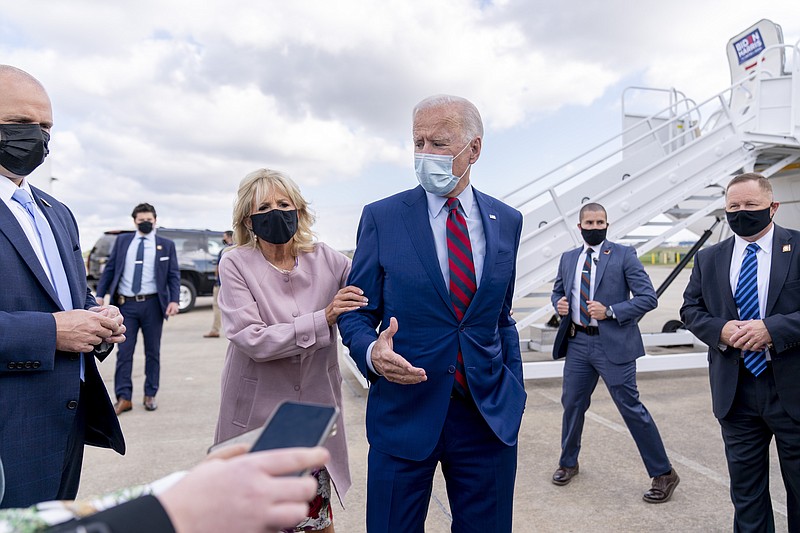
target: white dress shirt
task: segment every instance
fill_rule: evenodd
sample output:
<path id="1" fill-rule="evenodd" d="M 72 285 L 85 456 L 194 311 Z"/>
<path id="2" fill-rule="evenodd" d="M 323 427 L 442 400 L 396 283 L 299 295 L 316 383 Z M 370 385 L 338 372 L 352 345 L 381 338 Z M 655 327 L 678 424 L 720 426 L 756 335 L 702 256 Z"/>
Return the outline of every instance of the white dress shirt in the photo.
<path id="1" fill-rule="evenodd" d="M 144 253 L 141 288 L 138 294 L 145 295 L 155 294 L 157 290 L 155 275 L 156 245 L 156 240 L 155 229 L 146 235 L 137 231 L 126 252 L 124 269 L 119 284 L 118 293 L 126 297 L 133 297 L 132 285 L 136 262 L 136 257 L 141 237 L 144 237 Z"/>
<path id="2" fill-rule="evenodd" d="M 575 324 L 581 324 L 580 315 L 580 307 L 581 297 L 580 292 L 581 278 L 586 256 L 586 251 L 591 248 L 593 250 L 591 263 L 590 288 L 589 300 L 594 300 L 595 284 L 598 259 L 598 255 L 605 241 L 593 247 L 585 243 L 582 251 L 575 266 L 575 274 L 572 285 L 570 303 L 570 312 L 572 320 Z M 597 326 L 597 319 L 591 318 L 588 326 Z"/>
<path id="3" fill-rule="evenodd" d="M 766 311 L 766 306 L 769 287 L 769 280 L 771 267 L 772 251 L 772 247 L 774 232 L 774 224 L 768 232 L 755 242 L 760 248 L 756 255 L 757 261 L 757 286 L 760 318 L 764 318 Z M 739 274 L 743 260 L 746 254 L 746 249 L 750 242 L 735 234 L 734 239 L 734 245 L 730 269 L 730 276 L 731 294 L 735 297 Z"/>

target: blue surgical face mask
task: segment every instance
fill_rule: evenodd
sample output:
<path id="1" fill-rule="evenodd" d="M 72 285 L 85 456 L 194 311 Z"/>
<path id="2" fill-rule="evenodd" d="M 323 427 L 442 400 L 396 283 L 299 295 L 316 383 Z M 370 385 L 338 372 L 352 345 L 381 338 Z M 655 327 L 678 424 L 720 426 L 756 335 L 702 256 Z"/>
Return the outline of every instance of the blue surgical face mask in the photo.
<path id="1" fill-rule="evenodd" d="M 429 193 L 439 196 L 445 196 L 454 190 L 460 180 L 470 168 L 470 164 L 461 176 L 454 176 L 452 170 L 454 159 L 459 156 L 469 147 L 472 141 L 470 141 L 456 156 L 420 153 L 415 153 L 415 169 L 417 178 L 422 187 Z"/>

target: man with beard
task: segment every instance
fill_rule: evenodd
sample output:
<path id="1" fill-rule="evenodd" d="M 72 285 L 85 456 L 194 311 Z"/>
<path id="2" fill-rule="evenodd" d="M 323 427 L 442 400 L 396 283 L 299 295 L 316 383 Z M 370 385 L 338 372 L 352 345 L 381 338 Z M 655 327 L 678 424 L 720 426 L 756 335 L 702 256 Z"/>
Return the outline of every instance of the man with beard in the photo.
<path id="1" fill-rule="evenodd" d="M 608 225 L 605 207 L 596 203 L 587 203 L 579 212 L 579 226 L 584 245 L 562 255 L 551 299 L 562 320 L 554 344 L 553 355 L 555 359 L 566 357 L 562 388 L 562 403 L 564 410 L 562 425 L 562 451 L 558 467 L 552 477 L 552 483 L 562 486 L 567 484 L 579 473 L 578 458 L 584 421 L 598 377 L 602 377 L 614 402 L 633 437 L 652 482 L 651 487 L 642 497 L 646 503 L 662 503 L 668 501 L 679 482 L 679 477 L 671 465 L 656 425 L 647 409 L 640 401 L 636 381 L 636 359 L 645 354 L 638 323 L 645 313 L 657 307 L 657 298 L 652 284 L 633 248 L 611 242 L 606 239 Z"/>

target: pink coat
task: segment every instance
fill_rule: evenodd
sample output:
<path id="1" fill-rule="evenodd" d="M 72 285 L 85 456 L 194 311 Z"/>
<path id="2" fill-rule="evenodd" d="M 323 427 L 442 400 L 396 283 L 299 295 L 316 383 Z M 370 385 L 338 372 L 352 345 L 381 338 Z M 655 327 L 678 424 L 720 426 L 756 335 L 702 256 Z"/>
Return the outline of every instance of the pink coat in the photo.
<path id="1" fill-rule="evenodd" d="M 345 286 L 350 267 L 350 259 L 324 244 L 317 243 L 313 252 L 299 255 L 297 267 L 287 274 L 283 274 L 269 264 L 258 249 L 238 247 L 225 252 L 219 265 L 221 284 L 218 300 L 225 335 L 230 340 L 222 374 L 220 411 L 215 437 L 216 443 L 261 426 L 281 400 L 302 401 L 336 406 L 343 410 L 337 348 L 338 330 L 327 325 L 324 310 L 339 289 Z M 336 434 L 328 440 L 327 446 L 331 453 L 331 460 L 327 467 L 342 499 L 351 485 L 343 417 L 339 418 Z"/>

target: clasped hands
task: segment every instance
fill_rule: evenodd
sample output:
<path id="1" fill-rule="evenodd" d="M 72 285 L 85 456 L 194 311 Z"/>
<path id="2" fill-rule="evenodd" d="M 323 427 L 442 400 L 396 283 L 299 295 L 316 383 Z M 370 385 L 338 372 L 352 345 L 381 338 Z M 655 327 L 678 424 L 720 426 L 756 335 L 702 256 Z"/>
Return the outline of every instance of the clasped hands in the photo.
<path id="1" fill-rule="evenodd" d="M 392 317 L 388 328 L 381 332 L 371 351 L 371 362 L 376 372 L 391 382 L 408 385 L 427 381 L 425 369 L 414 367 L 404 358 L 393 350 L 393 337 L 398 330 L 398 323 L 396 318 Z"/>
<path id="2" fill-rule="evenodd" d="M 588 310 L 590 317 L 596 320 L 606 320 L 606 311 L 607 307 L 598 301 L 589 300 L 587 302 L 588 306 Z M 569 305 L 565 296 L 563 296 L 557 301 L 556 310 L 560 316 L 566 316 L 570 313 Z"/>
<path id="3" fill-rule="evenodd" d="M 112 305 L 94 306 L 87 310 L 79 309 L 58 312 L 53 314 L 56 325 L 56 349 L 60 351 L 75 352 L 90 352 L 103 341 L 110 343 L 120 343 L 124 341 L 126 328 L 123 323 L 123 317 L 117 307 Z"/>
<path id="4" fill-rule="evenodd" d="M 768 348 L 772 342 L 771 336 L 762 319 L 745 321 L 737 320 L 728 321 L 723 328 L 720 337 L 722 343 L 733 348 L 752 351 L 762 351 Z"/>

